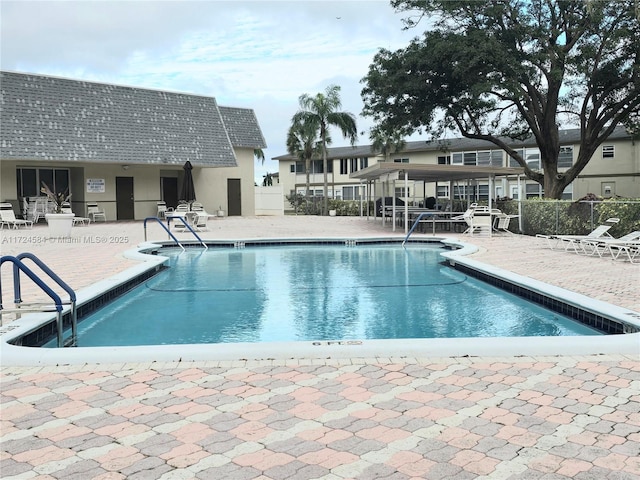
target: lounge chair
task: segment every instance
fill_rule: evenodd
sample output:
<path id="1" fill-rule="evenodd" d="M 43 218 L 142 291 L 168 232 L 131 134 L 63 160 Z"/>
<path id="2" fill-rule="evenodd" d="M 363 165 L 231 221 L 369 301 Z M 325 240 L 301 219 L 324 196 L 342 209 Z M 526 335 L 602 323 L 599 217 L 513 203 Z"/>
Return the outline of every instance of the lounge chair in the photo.
<path id="1" fill-rule="evenodd" d="M 87 212 L 88 216 L 92 219 L 93 222 L 96 222 L 96 219 L 101 219 L 106 222 L 106 215 L 104 211 L 100 209 L 97 203 L 87 203 Z"/>
<path id="2" fill-rule="evenodd" d="M 584 240 L 593 240 L 605 238 L 613 238 L 608 232 L 610 228 L 619 222 L 619 218 L 612 217 L 608 219 L 602 224 L 586 235 L 549 235 L 537 234 L 536 237 L 546 239 L 550 248 L 554 249 L 560 245 L 564 245 L 564 250 L 568 251 L 572 248 L 575 253 L 579 253 L 582 248 L 581 242 Z"/>
<path id="3" fill-rule="evenodd" d="M 29 220 L 17 219 L 11 203 L 0 203 L 0 228 L 3 228 L 6 224 L 8 228 L 13 227 L 15 230 L 21 226 L 32 228 L 33 222 Z"/>
<path id="4" fill-rule="evenodd" d="M 89 225 L 90 221 L 92 220 L 88 217 L 82 217 L 74 216 L 73 221 L 73 225 L 75 225 L 79 223 L 83 225 Z M 61 208 L 63 213 L 73 213 L 70 203 L 66 202 L 64 202 Z"/>
<path id="5" fill-rule="evenodd" d="M 614 259 L 618 257 L 621 253 L 631 253 L 628 251 L 640 245 L 640 230 L 631 232 L 621 237 L 617 238 L 587 239 L 580 240 L 584 252 L 590 255 L 597 255 L 601 257 L 607 253 L 611 254 Z"/>
<path id="6" fill-rule="evenodd" d="M 634 241 L 630 242 L 620 243 L 612 242 L 606 246 L 611 254 L 613 259 L 616 260 L 620 258 L 624 254 L 628 260 L 632 263 L 636 263 L 636 258 L 640 264 L 640 241 Z"/>
<path id="7" fill-rule="evenodd" d="M 205 210 L 203 205 L 198 202 L 193 202 L 191 205 L 192 216 L 193 222 L 193 226 L 196 231 L 203 231 L 208 230 L 207 221 L 210 216 Z"/>

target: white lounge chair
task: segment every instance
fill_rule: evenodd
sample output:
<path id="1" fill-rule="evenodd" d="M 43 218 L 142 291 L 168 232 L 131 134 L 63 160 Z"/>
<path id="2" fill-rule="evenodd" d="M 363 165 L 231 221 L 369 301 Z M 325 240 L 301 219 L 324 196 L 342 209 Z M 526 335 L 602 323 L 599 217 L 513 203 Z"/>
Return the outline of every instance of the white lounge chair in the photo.
<path id="1" fill-rule="evenodd" d="M 193 202 L 191 205 L 191 209 L 193 221 L 193 226 L 196 231 L 204 231 L 208 230 L 207 223 L 208 219 L 210 216 L 205 210 L 203 204 L 198 202 Z"/>
<path id="2" fill-rule="evenodd" d="M 91 221 L 92 220 L 88 217 L 82 217 L 74 216 L 73 221 L 73 225 L 77 224 L 88 225 Z M 74 213 L 72 210 L 70 203 L 66 202 L 64 203 L 63 203 L 61 208 L 63 213 Z"/>
<path id="3" fill-rule="evenodd" d="M 29 220 L 17 219 L 13 210 L 12 204 L 7 202 L 8 203 L 0 203 L 0 228 L 3 228 L 6 224 L 8 228 L 13 227 L 15 230 L 21 226 L 32 228 L 33 222 Z"/>
<path id="4" fill-rule="evenodd" d="M 600 225 L 587 235 L 549 235 L 537 234 L 536 237 L 546 239 L 549 247 L 554 249 L 560 245 L 564 245 L 564 250 L 567 251 L 571 249 L 576 253 L 580 253 L 581 249 L 583 252 L 581 242 L 584 240 L 593 240 L 605 238 L 614 238 L 607 232 L 621 220 L 618 218 L 613 217 L 608 219 L 601 225 Z"/>
<path id="5" fill-rule="evenodd" d="M 96 219 L 101 219 L 106 222 L 106 215 L 104 211 L 100 209 L 97 203 L 87 203 L 87 213 L 90 218 L 91 218 L 93 222 L 96 222 Z"/>
<path id="6" fill-rule="evenodd" d="M 631 232 L 621 237 L 617 238 L 587 239 L 580 240 L 584 252 L 590 255 L 597 255 L 601 257 L 607 253 L 611 254 L 614 259 L 618 257 L 621 253 L 629 253 L 628 251 L 640 245 L 640 230 Z"/>
<path id="7" fill-rule="evenodd" d="M 166 202 L 162 201 L 158 201 L 157 204 L 157 218 L 164 219 L 165 219 L 167 215 L 172 213 L 173 212 L 173 208 L 171 207 L 167 207 Z"/>
<path id="8" fill-rule="evenodd" d="M 631 241 L 633 242 L 618 243 L 614 242 L 610 243 L 607 247 L 611 254 L 613 259 L 616 260 L 620 258 L 624 254 L 628 260 L 632 263 L 636 263 L 636 259 L 640 264 L 640 241 Z"/>

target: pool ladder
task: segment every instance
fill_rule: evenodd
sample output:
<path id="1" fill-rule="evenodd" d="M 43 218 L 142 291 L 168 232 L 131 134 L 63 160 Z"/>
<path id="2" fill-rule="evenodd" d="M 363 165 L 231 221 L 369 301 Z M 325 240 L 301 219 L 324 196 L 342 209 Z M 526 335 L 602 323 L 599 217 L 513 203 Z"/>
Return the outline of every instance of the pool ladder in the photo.
<path id="1" fill-rule="evenodd" d="M 167 225 L 165 225 L 160 218 L 156 217 L 146 217 L 143 222 L 144 232 L 144 237 L 145 243 L 147 240 L 147 221 L 154 220 L 158 222 L 159 224 L 168 234 L 180 248 L 184 251 L 185 249 L 178 239 L 171 233 L 169 226 L 172 219 L 180 220 L 184 225 L 196 238 L 205 249 L 205 250 L 209 248 L 204 241 L 199 237 L 195 231 L 182 216 L 167 216 Z"/>
<path id="2" fill-rule="evenodd" d="M 63 281 L 43 262 L 33 254 L 25 252 L 15 256 L 0 256 L 0 267 L 6 262 L 13 263 L 14 300 L 15 308 L 7 309 L 3 308 L 2 299 L 2 286 L 0 280 L 0 325 L 2 325 L 2 313 L 14 313 L 18 319 L 23 313 L 32 312 L 56 312 L 56 330 L 58 347 L 77 345 L 77 318 L 76 295 L 72 288 Z M 26 275 L 52 300 L 54 304 L 41 302 L 23 302 L 21 296 L 20 271 Z M 24 258 L 32 261 L 52 280 L 69 295 L 69 301 L 63 301 L 58 294 L 51 289 L 35 272 L 25 265 Z M 71 337 L 65 342 L 63 335 L 63 306 L 70 306 L 71 320 Z"/>

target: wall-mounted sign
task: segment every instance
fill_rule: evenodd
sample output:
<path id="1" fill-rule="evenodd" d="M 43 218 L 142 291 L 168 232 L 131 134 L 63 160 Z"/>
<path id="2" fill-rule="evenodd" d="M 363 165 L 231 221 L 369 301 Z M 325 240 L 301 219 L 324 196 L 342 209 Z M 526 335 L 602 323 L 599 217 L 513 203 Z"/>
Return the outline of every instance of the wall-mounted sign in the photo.
<path id="1" fill-rule="evenodd" d="M 86 188 L 86 193 L 105 193 L 105 179 L 87 179 Z"/>

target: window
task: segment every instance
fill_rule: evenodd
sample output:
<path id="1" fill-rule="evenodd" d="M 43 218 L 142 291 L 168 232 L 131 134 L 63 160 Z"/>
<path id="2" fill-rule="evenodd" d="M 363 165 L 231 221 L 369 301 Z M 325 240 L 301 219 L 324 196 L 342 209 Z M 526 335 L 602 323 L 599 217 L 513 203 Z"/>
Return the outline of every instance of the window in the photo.
<path id="1" fill-rule="evenodd" d="M 363 169 L 368 167 L 368 157 L 362 157 L 364 158 L 360 158 L 360 169 Z"/>
<path id="2" fill-rule="evenodd" d="M 603 145 L 602 148 L 602 158 L 614 158 L 615 154 L 615 146 L 613 145 Z"/>
<path id="3" fill-rule="evenodd" d="M 533 170 L 540 170 L 540 153 L 538 149 L 527 149 L 525 153 L 525 159 L 528 166 Z"/>
<path id="4" fill-rule="evenodd" d="M 356 158 L 351 158 L 350 161 L 350 170 L 352 173 L 357 171 L 358 169 L 358 159 Z"/>
<path id="5" fill-rule="evenodd" d="M 437 197 L 440 198 L 449 198 L 449 186 L 447 185 L 438 185 L 437 188 Z"/>
<path id="6" fill-rule="evenodd" d="M 560 150 L 558 158 L 558 168 L 568 168 L 572 166 L 573 162 L 573 146 L 566 146 L 564 147 L 560 147 Z"/>
<path id="7" fill-rule="evenodd" d="M 294 162 L 296 163 L 290 165 L 290 172 L 293 173 L 305 173 L 304 167 L 304 163 L 302 162 Z"/>
<path id="8" fill-rule="evenodd" d="M 31 197 L 41 195 L 40 188 L 43 181 L 58 194 L 68 190 L 70 193 L 70 177 L 68 169 L 34 168 L 19 168 L 16 170 L 17 192 L 19 197 Z"/>
<path id="9" fill-rule="evenodd" d="M 452 164 L 456 164 L 461 165 L 463 162 L 463 154 L 460 152 L 456 153 L 453 153 L 452 156 Z"/>
<path id="10" fill-rule="evenodd" d="M 543 195 L 543 190 L 541 185 L 537 183 L 529 183 L 525 185 L 525 196 L 527 199 L 534 198 L 541 198 Z"/>
<path id="11" fill-rule="evenodd" d="M 511 191 L 511 198 L 515 200 L 518 199 L 519 195 L 518 191 L 518 187 L 517 185 L 513 185 L 510 187 Z"/>
<path id="12" fill-rule="evenodd" d="M 451 156 L 449 155 L 445 155 L 447 156 L 438 156 L 437 159 L 439 165 L 446 165 L 451 164 Z"/>
<path id="13" fill-rule="evenodd" d="M 348 168 L 348 159 L 340 159 L 340 174 L 342 175 L 346 175 L 349 173 Z"/>
<path id="14" fill-rule="evenodd" d="M 397 158 L 393 160 L 395 161 L 393 162 L 398 163 L 409 163 L 409 159 L 407 158 Z"/>
<path id="15" fill-rule="evenodd" d="M 360 198 L 360 187 L 356 186 L 344 186 L 346 187 L 342 187 L 342 199 L 345 200 L 359 200 Z"/>
<path id="16" fill-rule="evenodd" d="M 476 162 L 477 156 L 476 152 L 464 152 L 463 157 L 464 161 L 464 165 L 476 165 Z"/>
<path id="17" fill-rule="evenodd" d="M 501 150 L 491 150 L 491 156 L 490 165 L 493 166 L 498 167 L 502 167 L 503 163 L 503 151 Z"/>
<path id="18" fill-rule="evenodd" d="M 406 191 L 406 195 L 405 192 L 405 188 L 403 187 L 395 187 L 395 196 L 398 197 L 407 197 L 407 199 L 410 195 L 410 188 L 407 188 Z"/>
<path id="19" fill-rule="evenodd" d="M 480 151 L 478 152 L 477 153 L 477 165 L 480 166 L 490 166 L 491 164 L 491 151 Z"/>

